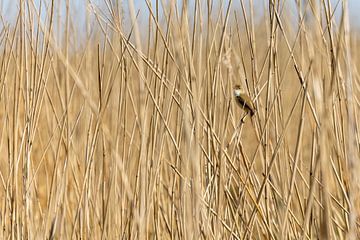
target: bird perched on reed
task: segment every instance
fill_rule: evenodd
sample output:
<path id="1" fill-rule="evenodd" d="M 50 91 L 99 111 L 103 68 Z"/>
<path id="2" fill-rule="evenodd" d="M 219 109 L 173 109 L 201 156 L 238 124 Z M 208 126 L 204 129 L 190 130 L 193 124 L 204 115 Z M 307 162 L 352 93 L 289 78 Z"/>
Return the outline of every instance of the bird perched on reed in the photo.
<path id="1" fill-rule="evenodd" d="M 246 94 L 245 90 L 240 87 L 240 85 L 235 85 L 233 90 L 236 101 L 239 106 L 247 113 L 244 118 L 245 118 L 247 114 L 250 114 L 251 117 L 255 114 L 256 110 L 255 106 L 253 102 L 250 97 Z M 243 122 L 243 119 L 242 120 Z"/>

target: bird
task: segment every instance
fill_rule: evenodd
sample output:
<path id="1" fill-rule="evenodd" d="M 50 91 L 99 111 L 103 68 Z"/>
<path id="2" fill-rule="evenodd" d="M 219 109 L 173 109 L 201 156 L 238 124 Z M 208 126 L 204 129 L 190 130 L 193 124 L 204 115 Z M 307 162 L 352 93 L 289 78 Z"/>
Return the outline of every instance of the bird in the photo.
<path id="1" fill-rule="evenodd" d="M 235 85 L 233 90 L 235 98 L 237 103 L 246 113 L 245 117 L 249 113 L 251 117 L 255 114 L 256 110 L 255 106 L 253 102 L 250 97 L 246 94 L 245 90 L 241 88 L 241 86 L 237 84 L 238 85 Z"/>

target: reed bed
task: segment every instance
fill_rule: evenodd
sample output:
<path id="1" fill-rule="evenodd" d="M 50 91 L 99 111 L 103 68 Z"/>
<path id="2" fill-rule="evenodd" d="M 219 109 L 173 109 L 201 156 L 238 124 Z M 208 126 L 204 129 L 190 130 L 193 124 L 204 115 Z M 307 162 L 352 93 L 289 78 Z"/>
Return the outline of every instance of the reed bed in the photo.
<path id="1" fill-rule="evenodd" d="M 18 0 L 11 19 L 2 11 L 0 23 L 0 153 L 1 239 L 359 239 L 360 187 L 360 98 L 360 36 L 349 16 L 348 1 L 280 1 L 158 1 L 143 1 L 141 10 L 138 1 L 86 1 L 52 0 L 28 1 Z M 236 84 L 242 84 L 258 109 L 253 117 L 240 122 L 245 112 L 235 104 L 232 88 Z"/>

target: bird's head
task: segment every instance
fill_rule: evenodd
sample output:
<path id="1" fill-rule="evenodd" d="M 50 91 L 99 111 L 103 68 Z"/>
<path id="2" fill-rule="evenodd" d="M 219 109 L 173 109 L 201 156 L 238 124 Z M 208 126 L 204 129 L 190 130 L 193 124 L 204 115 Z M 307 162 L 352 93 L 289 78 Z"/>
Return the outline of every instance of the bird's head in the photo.
<path id="1" fill-rule="evenodd" d="M 235 96 L 241 96 L 239 95 L 244 93 L 244 91 L 241 87 L 241 86 L 237 84 L 237 85 L 234 86 L 233 91 Z"/>

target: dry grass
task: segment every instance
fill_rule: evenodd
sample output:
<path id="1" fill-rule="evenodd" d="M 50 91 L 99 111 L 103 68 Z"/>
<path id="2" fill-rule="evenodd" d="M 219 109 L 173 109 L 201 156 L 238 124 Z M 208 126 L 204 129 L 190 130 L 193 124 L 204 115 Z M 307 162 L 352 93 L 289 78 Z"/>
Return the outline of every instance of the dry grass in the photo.
<path id="1" fill-rule="evenodd" d="M 122 5 L 117 1 L 104 0 L 100 4 L 83 3 L 77 11 L 87 17 L 84 24 L 77 22 L 75 10 L 69 0 L 57 1 L 43 0 L 37 5 L 31 1 L 20 1 L 15 20 L 7 22 L 1 15 L 0 48 L 0 119 L 1 239 L 154 239 L 355 239 L 359 237 L 360 209 L 360 98 L 360 39 L 349 23 L 347 0 L 341 1 L 335 6 L 328 1 L 297 1 L 297 6 L 290 7 L 289 1 L 267 1 L 263 12 L 248 1 L 185 1 L 181 4 L 170 1 L 148 1 L 148 8 L 137 12 L 132 0 Z M 232 87 L 241 83 L 253 99 L 258 110 L 253 118 L 241 123 L 244 112 L 233 103 Z"/>

